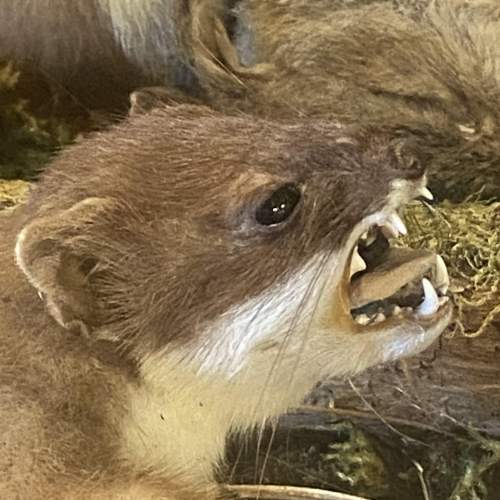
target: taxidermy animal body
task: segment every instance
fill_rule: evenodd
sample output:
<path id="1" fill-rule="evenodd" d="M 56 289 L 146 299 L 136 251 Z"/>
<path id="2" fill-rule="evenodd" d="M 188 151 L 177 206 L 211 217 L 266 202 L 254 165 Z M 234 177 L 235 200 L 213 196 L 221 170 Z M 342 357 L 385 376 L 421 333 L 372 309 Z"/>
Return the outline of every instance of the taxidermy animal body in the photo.
<path id="1" fill-rule="evenodd" d="M 31 71 L 38 71 L 56 91 L 72 95 L 76 101 L 92 108 L 123 108 L 127 106 L 129 93 L 140 85 L 167 85 L 181 88 L 192 94 L 197 94 L 199 89 L 194 70 L 192 48 L 196 45 L 209 59 L 216 48 L 215 31 L 230 12 L 226 0 L 197 1 L 171 0 L 145 1 L 141 0 L 24 0 L 17 1 L 0 0 L 0 59 L 18 61 Z"/>
<path id="2" fill-rule="evenodd" d="M 0 0 L 0 57 L 21 60 L 43 72 L 51 82 L 67 90 L 87 107 L 126 108 L 130 91 L 142 86 L 165 85 L 167 94 L 176 102 L 197 100 L 227 113 L 242 110 L 256 115 L 276 117 L 333 116 L 346 122 L 375 124 L 398 136 L 412 134 L 419 144 L 419 155 L 429 168 L 431 187 L 441 196 L 459 199 L 482 188 L 486 197 L 500 193 L 499 141 L 500 77 L 500 7 L 495 0 L 474 1 L 448 0 L 409 2 L 377 2 L 360 1 L 357 7 L 332 0 L 290 0 L 281 2 L 204 0 L 143 2 L 138 0 L 15 0 Z"/>
<path id="3" fill-rule="evenodd" d="M 390 247 L 390 240 L 405 230 L 397 214 L 413 199 L 426 193 L 424 172 L 407 147 L 373 131 L 357 131 L 334 122 L 302 119 L 289 124 L 244 117 L 227 117 L 200 107 L 178 106 L 135 117 L 108 131 L 87 139 L 63 152 L 37 184 L 27 204 L 0 218 L 0 437 L 0 498 L 5 499 L 222 499 L 214 480 L 214 471 L 223 458 L 226 437 L 232 432 L 253 429 L 299 403 L 316 382 L 326 376 L 354 374 L 370 366 L 420 352 L 437 338 L 450 320 L 446 267 L 430 252 Z"/>

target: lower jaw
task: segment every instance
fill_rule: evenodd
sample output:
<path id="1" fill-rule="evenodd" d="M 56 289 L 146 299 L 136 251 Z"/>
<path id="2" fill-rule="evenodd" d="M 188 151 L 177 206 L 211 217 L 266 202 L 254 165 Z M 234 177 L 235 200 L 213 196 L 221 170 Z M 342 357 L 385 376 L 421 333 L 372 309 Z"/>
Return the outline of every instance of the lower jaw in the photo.
<path id="1" fill-rule="evenodd" d="M 423 321 L 409 322 L 407 331 L 399 332 L 394 337 L 392 345 L 387 351 L 384 361 L 394 361 L 398 359 L 414 356 L 422 352 L 435 342 L 447 327 L 452 317 L 453 307 L 451 303 L 442 308 L 436 315 Z"/>
<path id="2" fill-rule="evenodd" d="M 356 344 L 348 356 L 352 358 L 358 358 L 353 363 L 354 368 L 348 371 L 348 375 L 353 375 L 372 366 L 418 355 L 436 341 L 446 328 L 452 316 L 453 308 L 452 304 L 448 303 L 435 314 L 426 318 L 405 317 L 401 318 L 390 317 L 383 321 L 366 326 L 362 326 L 352 320 L 348 342 Z"/>

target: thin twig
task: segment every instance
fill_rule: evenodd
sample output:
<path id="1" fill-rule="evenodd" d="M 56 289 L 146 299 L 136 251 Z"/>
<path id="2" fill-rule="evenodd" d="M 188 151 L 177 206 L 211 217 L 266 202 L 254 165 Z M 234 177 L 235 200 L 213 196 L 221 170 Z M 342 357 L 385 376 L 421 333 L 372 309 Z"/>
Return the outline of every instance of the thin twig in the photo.
<path id="1" fill-rule="evenodd" d="M 362 401 L 380 420 L 382 422 L 393 432 L 399 436 L 406 441 L 410 441 L 427 447 L 431 446 L 400 431 L 396 428 L 383 416 L 374 408 L 354 384 L 351 379 L 348 379 L 348 383 L 352 389 Z"/>
<path id="2" fill-rule="evenodd" d="M 413 465 L 414 465 L 417 470 L 418 476 L 421 484 L 422 490 L 423 495 L 425 500 L 431 500 L 431 498 L 426 481 L 424 475 L 424 470 L 422 466 L 418 461 L 412 460 Z"/>
<path id="3" fill-rule="evenodd" d="M 368 500 L 367 498 L 319 489 L 302 487 L 270 485 L 229 485 L 225 487 L 230 491 L 237 494 L 241 500 L 256 498 L 260 500 L 294 500 L 298 499 L 305 500 Z"/>

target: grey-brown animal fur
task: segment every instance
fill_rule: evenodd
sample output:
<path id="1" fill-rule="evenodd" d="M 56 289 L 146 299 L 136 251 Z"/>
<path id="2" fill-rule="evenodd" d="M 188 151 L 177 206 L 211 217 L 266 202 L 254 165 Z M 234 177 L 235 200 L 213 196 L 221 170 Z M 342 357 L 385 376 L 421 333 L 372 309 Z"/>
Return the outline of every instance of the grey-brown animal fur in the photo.
<path id="1" fill-rule="evenodd" d="M 500 193 L 499 123 L 500 95 L 500 7 L 497 2 L 434 1 L 424 10 L 401 9 L 404 14 L 395 11 L 385 2 L 374 2 L 360 7 L 329 11 L 327 1 L 304 2 L 290 0 L 285 2 L 262 2 L 249 0 L 239 7 L 253 37 L 253 63 L 272 65 L 266 80 L 259 71 L 253 78 L 238 75 L 241 84 L 229 75 L 225 84 L 211 80 L 205 85 L 213 93 L 212 102 L 221 109 L 239 108 L 261 115 L 278 116 L 332 116 L 348 122 L 375 124 L 396 135 L 413 134 L 419 145 L 419 153 L 430 169 L 431 185 L 439 195 L 459 199 L 483 187 L 486 196 Z M 241 92 L 240 99 L 234 99 L 235 88 Z"/>
<path id="2" fill-rule="evenodd" d="M 344 309 L 343 281 L 353 246 L 370 221 L 378 221 L 416 195 L 423 172 L 400 147 L 375 131 L 357 131 L 323 120 L 275 123 L 247 117 L 226 117 L 195 106 L 159 109 L 78 144 L 62 153 L 34 190 L 27 205 L 0 219 L 0 443 L 0 498 L 5 499 L 188 500 L 220 498 L 212 476 L 223 455 L 227 433 L 251 428 L 297 404 L 320 377 L 354 373 L 374 364 L 418 352 L 435 340 L 450 318 L 449 308 L 432 320 L 406 320 L 360 329 Z M 303 196 L 293 215 L 284 224 L 269 228 L 256 223 L 255 208 L 278 187 L 291 182 L 300 187 Z"/>
<path id="3" fill-rule="evenodd" d="M 208 57 L 217 47 L 215 32 L 217 26 L 224 21 L 233 2 L 224 0 L 165 0 L 144 2 L 136 0 L 20 0 L 13 3 L 9 0 L 0 0 L 0 60 L 14 59 L 31 71 L 37 71 L 61 94 L 67 93 L 82 105 L 93 108 L 126 109 L 129 93 L 140 86 L 159 84 L 182 88 L 193 94 L 200 93 L 192 56 L 193 47 L 197 45 L 199 58 Z M 218 37 L 219 41 L 228 37 L 224 34 Z"/>
<path id="4" fill-rule="evenodd" d="M 16 8 L 5 7 L 0 21 L 0 54 L 29 58 L 55 81 L 59 81 L 86 104 L 110 106 L 126 103 L 128 92 L 139 86 L 168 85 L 176 101 L 197 99 L 224 112 L 244 110 L 256 115 L 277 117 L 320 116 L 385 127 L 390 134 L 405 135 L 412 133 L 418 139 L 421 157 L 430 167 L 431 185 L 439 195 L 459 199 L 485 186 L 485 197 L 500 192 L 498 125 L 500 104 L 499 59 L 500 8 L 495 0 L 468 2 L 464 0 L 376 1 L 287 0 L 282 2 L 202 0 L 150 2 L 107 0 L 87 2 L 52 0 L 16 0 Z"/>

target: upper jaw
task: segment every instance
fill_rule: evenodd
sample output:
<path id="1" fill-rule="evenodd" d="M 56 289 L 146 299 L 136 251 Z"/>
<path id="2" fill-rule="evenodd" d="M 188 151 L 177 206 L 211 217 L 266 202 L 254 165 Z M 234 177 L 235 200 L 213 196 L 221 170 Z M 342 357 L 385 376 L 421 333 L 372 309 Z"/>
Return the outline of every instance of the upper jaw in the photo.
<path id="1" fill-rule="evenodd" d="M 400 335 L 402 331 L 428 334 L 434 338 L 441 333 L 451 317 L 452 307 L 451 301 L 447 294 L 449 286 L 449 278 L 444 260 L 430 251 L 390 247 L 390 241 L 407 234 L 407 229 L 399 214 L 406 204 L 418 198 L 432 199 L 432 193 L 425 187 L 426 179 L 424 177 L 416 181 L 400 180 L 393 183 L 391 192 L 383 209 L 367 216 L 355 227 L 348 239 L 347 244 L 348 253 L 345 259 L 339 290 L 342 307 L 336 307 L 336 316 L 342 315 L 342 322 L 350 331 L 358 333 L 367 332 L 382 333 L 390 330 Z"/>

